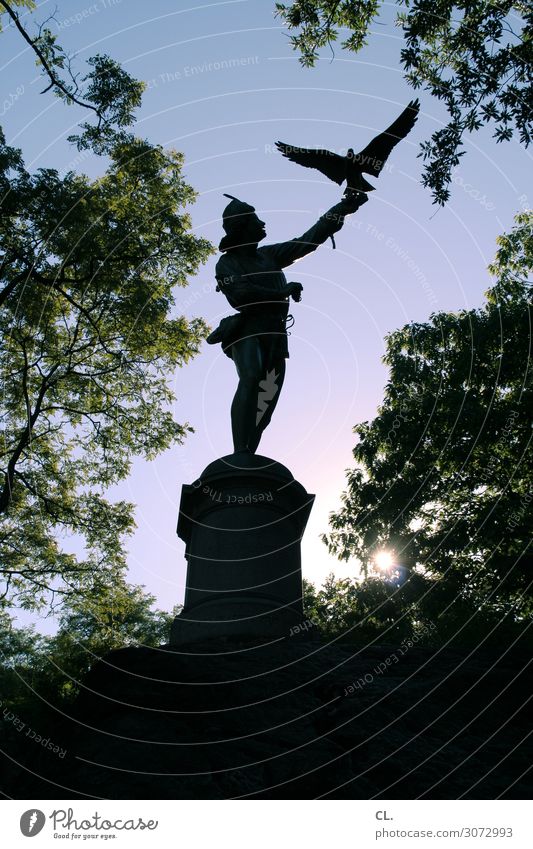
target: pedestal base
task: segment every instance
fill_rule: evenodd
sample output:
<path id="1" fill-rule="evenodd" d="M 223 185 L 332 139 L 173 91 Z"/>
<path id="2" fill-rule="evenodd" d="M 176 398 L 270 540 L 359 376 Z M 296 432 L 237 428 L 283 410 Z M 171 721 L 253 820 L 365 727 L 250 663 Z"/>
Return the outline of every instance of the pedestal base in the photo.
<path id="1" fill-rule="evenodd" d="M 302 613 L 296 608 L 290 607 L 274 609 L 268 602 L 251 597 L 233 598 L 224 600 L 220 599 L 202 604 L 185 610 L 174 619 L 171 630 L 170 645 L 183 645 L 187 643 L 231 638 L 238 639 L 247 639 L 264 638 L 267 643 L 273 639 L 305 633 L 302 627 Z"/>
<path id="2" fill-rule="evenodd" d="M 264 638 L 271 639 L 309 632 L 303 625 L 300 543 L 314 499 L 283 465 L 263 456 L 241 453 L 226 456 L 209 465 L 198 480 L 182 489 L 178 527 L 178 534 L 185 541 L 188 566 L 184 610 L 174 621 L 171 633 L 171 645 L 229 637 Z"/>

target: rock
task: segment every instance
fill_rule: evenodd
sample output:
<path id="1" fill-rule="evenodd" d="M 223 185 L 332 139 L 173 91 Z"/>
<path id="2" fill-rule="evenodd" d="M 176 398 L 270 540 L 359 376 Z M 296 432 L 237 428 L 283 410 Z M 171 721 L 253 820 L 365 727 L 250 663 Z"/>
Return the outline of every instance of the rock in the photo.
<path id="1" fill-rule="evenodd" d="M 400 657 L 397 646 L 352 647 L 319 641 L 284 638 L 265 646 L 258 641 L 226 640 L 186 647 L 130 648 L 112 652 L 92 667 L 70 718 L 59 717 L 51 733 L 69 752 L 63 761 L 44 755 L 34 768 L 40 778 L 22 774 L 14 795 L 19 798 L 123 798 L 164 799 L 289 798 L 416 798 L 445 799 L 530 798 L 533 790 L 528 771 L 532 758 L 525 739 L 532 726 L 525 706 L 531 694 L 531 682 L 524 671 L 530 658 L 517 652 L 412 648 Z"/>

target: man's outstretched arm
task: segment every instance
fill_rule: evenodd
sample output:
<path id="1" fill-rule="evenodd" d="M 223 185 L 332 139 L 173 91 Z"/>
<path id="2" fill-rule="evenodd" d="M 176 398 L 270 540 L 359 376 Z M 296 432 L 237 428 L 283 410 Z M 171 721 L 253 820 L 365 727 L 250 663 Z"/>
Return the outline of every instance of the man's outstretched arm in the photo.
<path id="1" fill-rule="evenodd" d="M 267 251 L 275 260 L 279 267 L 285 267 L 291 264 L 296 260 L 310 253 L 343 227 L 345 215 L 353 213 L 368 200 L 367 194 L 360 193 L 349 198 L 344 198 L 320 217 L 318 221 L 307 231 L 299 237 L 286 242 L 263 246 L 260 250 Z"/>

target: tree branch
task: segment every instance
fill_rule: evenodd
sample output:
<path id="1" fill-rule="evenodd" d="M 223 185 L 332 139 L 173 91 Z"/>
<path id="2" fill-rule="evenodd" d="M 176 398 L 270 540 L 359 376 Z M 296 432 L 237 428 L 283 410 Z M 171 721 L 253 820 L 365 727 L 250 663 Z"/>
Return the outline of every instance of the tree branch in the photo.
<path id="1" fill-rule="evenodd" d="M 57 363 L 49 372 L 41 384 L 33 413 L 29 416 L 28 421 L 26 426 L 19 435 L 16 448 L 13 452 L 8 464 L 4 477 L 4 485 L 0 494 L 0 514 L 7 512 L 12 498 L 13 485 L 17 463 L 23 451 L 31 441 L 32 431 L 40 412 L 45 395 L 50 385 L 50 379 L 59 367 Z M 26 376 L 22 378 L 25 380 Z"/>
<path id="2" fill-rule="evenodd" d="M 48 91 L 53 85 L 67 97 L 67 98 L 78 105 L 91 110 L 96 114 L 99 120 L 99 127 L 104 119 L 101 110 L 89 102 L 79 99 L 75 93 L 71 92 L 65 84 L 56 74 L 44 55 L 38 44 L 38 39 L 32 39 L 22 25 L 18 16 L 6 0 L 0 0 L 0 4 L 13 21 L 15 26 L 25 40 L 37 56 L 50 80 L 50 85 L 43 91 Z"/>
<path id="3" fill-rule="evenodd" d="M 5 286 L 0 292 L 0 308 L 7 299 L 15 289 L 18 284 L 27 278 L 27 270 L 18 275 L 12 280 L 8 283 Z"/>

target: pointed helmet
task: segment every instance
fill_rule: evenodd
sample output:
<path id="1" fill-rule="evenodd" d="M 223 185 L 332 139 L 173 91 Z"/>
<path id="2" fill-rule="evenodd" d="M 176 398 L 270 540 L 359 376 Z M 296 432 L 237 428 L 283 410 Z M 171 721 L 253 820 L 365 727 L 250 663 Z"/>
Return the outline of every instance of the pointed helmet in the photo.
<path id="1" fill-rule="evenodd" d="M 238 235 L 245 221 L 245 216 L 255 212 L 255 208 L 245 202 L 238 199 L 231 195 L 224 194 L 224 196 L 230 198 L 230 202 L 223 211 L 222 224 L 224 230 L 226 234 L 221 241 L 219 247 L 220 251 L 225 251 L 239 243 Z"/>

